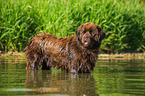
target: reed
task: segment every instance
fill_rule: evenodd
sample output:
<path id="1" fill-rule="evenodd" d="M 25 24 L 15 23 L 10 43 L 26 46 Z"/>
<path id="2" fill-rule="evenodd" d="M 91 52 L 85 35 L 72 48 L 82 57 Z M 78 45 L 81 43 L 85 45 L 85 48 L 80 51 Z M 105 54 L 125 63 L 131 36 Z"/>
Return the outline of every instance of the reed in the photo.
<path id="1" fill-rule="evenodd" d="M 0 42 L 0 50 L 3 51 L 23 51 L 23 50 L 27 43 L 34 35 L 38 33 L 43 32 L 51 33 L 57 36 L 66 37 L 71 36 L 69 35 L 74 35 L 76 30 L 78 26 L 86 22 L 93 22 L 97 24 L 105 30 L 107 34 L 106 39 L 102 43 L 101 48 L 102 52 L 111 53 L 109 52 L 116 53 L 124 51 L 132 52 L 139 51 L 145 51 L 145 7 L 137 0 L 81 0 L 0 0 Z"/>

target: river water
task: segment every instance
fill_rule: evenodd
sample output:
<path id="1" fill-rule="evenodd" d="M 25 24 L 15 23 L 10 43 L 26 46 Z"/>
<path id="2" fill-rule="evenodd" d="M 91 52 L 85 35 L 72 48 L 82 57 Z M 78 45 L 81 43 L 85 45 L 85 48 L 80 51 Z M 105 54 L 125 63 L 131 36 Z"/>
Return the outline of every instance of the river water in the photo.
<path id="1" fill-rule="evenodd" d="M 25 59 L 4 59 L 0 58 L 0 96 L 30 96 L 34 95 L 41 96 L 145 96 L 145 62 L 141 60 L 130 60 L 126 61 L 126 60 L 121 61 L 117 60 L 113 61 L 98 60 L 98 61 L 94 70 L 92 73 L 78 74 L 73 74 L 64 72 L 66 71 L 54 70 L 56 69 L 48 70 L 25 70 L 26 64 L 26 63 Z"/>

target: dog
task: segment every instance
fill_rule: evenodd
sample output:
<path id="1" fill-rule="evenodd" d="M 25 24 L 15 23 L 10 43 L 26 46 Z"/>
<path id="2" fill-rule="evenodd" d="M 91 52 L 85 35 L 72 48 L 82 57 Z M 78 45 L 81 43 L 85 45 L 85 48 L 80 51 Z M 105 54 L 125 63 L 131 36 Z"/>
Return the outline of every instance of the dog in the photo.
<path id="1" fill-rule="evenodd" d="M 26 57 L 27 65 L 26 69 L 37 69 L 42 68 L 42 70 L 50 70 L 50 68 L 64 69 L 65 70 L 68 72 L 77 73 L 89 73 L 94 69 L 96 61 L 98 56 L 99 48 L 101 44 L 101 42 L 105 36 L 106 33 L 105 33 L 103 29 L 96 24 L 95 24 L 91 22 L 87 22 L 89 23 L 85 23 L 78 27 L 77 32 L 76 30 L 76 35 L 74 35 L 68 38 L 65 38 L 57 37 L 51 34 L 47 33 L 40 33 L 36 35 L 31 39 L 25 49 L 25 53 Z"/>

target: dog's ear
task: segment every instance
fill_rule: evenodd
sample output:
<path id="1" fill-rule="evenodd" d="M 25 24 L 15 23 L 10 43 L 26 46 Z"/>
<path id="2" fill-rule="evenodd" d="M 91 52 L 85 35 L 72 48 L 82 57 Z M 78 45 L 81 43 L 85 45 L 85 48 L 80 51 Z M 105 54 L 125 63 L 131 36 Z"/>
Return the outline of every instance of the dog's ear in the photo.
<path id="1" fill-rule="evenodd" d="M 80 39 L 80 31 L 82 31 L 83 26 L 81 24 L 81 27 L 80 25 L 76 31 L 76 34 L 79 41 Z"/>
<path id="2" fill-rule="evenodd" d="M 99 37 L 100 35 L 99 41 L 101 41 L 105 38 L 106 34 L 104 30 L 99 26 L 97 24 L 98 33 L 99 31 Z"/>
<path id="3" fill-rule="evenodd" d="M 76 30 L 76 35 L 79 41 L 80 34 L 80 30 L 78 30 L 80 29 Z"/>

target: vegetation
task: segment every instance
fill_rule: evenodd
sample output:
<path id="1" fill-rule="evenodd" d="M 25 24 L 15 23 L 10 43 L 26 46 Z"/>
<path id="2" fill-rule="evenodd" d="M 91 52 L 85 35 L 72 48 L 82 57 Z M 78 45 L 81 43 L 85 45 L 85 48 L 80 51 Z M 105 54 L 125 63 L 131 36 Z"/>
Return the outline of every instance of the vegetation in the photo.
<path id="1" fill-rule="evenodd" d="M 57 36 L 65 37 L 69 37 L 70 35 L 74 35 L 76 30 L 78 26 L 86 22 L 93 22 L 97 24 L 101 27 L 106 31 L 107 35 L 102 44 L 101 48 L 102 52 L 110 53 L 110 52 L 114 53 L 123 52 L 140 52 L 145 51 L 145 8 L 143 4 L 141 4 L 141 0 L 84 0 L 0 0 L 0 42 L 0 51 L 23 51 L 27 43 L 34 35 L 38 33 L 43 32 L 51 33 Z"/>

